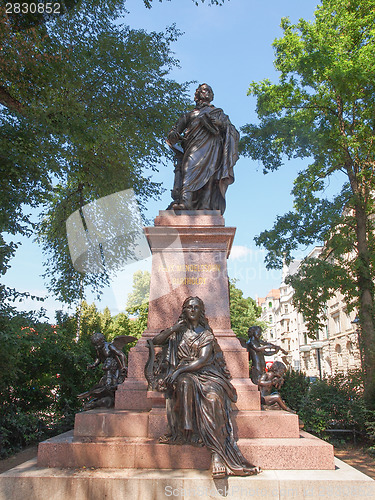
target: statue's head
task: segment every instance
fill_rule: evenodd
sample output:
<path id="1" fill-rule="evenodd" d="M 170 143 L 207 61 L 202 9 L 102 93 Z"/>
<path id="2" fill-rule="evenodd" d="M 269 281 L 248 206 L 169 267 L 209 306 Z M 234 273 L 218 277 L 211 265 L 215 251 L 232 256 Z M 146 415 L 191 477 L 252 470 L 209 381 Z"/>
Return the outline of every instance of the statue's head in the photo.
<path id="1" fill-rule="evenodd" d="M 261 334 L 262 334 L 262 330 L 260 326 L 256 325 L 249 327 L 248 332 L 248 334 L 249 338 L 255 337 L 260 338 Z"/>
<path id="2" fill-rule="evenodd" d="M 207 319 L 205 315 L 205 307 L 203 301 L 198 297 L 194 297 L 190 296 L 184 301 L 180 318 L 181 319 L 187 322 L 192 319 L 192 314 L 197 314 L 198 318 L 199 324 L 205 328 L 210 330 Z"/>
<path id="3" fill-rule="evenodd" d="M 283 363 L 279 361 L 274 361 L 270 367 L 268 371 L 274 373 L 275 375 L 282 376 L 286 373 L 287 369 L 284 363 Z"/>
<path id="4" fill-rule="evenodd" d="M 199 320 L 201 316 L 202 312 L 202 307 L 204 312 L 204 307 L 203 303 L 201 299 L 197 297 L 190 297 L 185 301 L 183 305 L 183 311 L 185 315 L 188 320 Z"/>
<path id="5" fill-rule="evenodd" d="M 214 98 L 214 94 L 212 88 L 208 84 L 204 83 L 200 85 L 199 85 L 195 93 L 194 99 L 197 104 L 205 102 L 210 103 Z"/>
<path id="6" fill-rule="evenodd" d="M 93 333 L 91 337 L 91 341 L 94 346 L 97 347 L 103 346 L 105 342 L 105 338 L 103 334 L 98 332 L 94 333 Z"/>

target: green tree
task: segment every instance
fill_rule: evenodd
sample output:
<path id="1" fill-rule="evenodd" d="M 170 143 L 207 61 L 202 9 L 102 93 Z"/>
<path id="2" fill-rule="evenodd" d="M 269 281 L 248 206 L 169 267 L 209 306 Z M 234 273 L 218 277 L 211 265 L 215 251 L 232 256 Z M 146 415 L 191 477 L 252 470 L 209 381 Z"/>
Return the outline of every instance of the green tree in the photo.
<path id="1" fill-rule="evenodd" d="M 95 332 L 101 332 L 103 321 L 99 312 L 94 302 L 90 305 L 85 301 L 83 300 L 80 306 L 80 309 L 78 313 L 80 317 L 80 338 L 84 336 L 91 336 Z M 72 321 L 76 321 L 77 316 L 72 316 Z"/>
<path id="2" fill-rule="evenodd" d="M 43 322 L 29 314 L 19 314 L 13 316 L 8 322 L 6 329 L 0 329 L 0 349 L 2 353 L 0 364 L 0 432 L 2 439 L 1 456 L 5 455 L 16 448 L 21 447 L 41 439 L 69 429 L 73 426 L 75 413 L 82 406 L 76 395 L 86 390 L 97 382 L 97 374 L 87 371 L 86 366 L 92 360 L 90 340 L 88 336 L 83 337 L 76 341 L 76 323 L 60 313 L 57 325 L 51 325 Z"/>
<path id="3" fill-rule="evenodd" d="M 257 112 L 261 123 L 243 127 L 242 150 L 244 154 L 261 161 L 266 172 L 278 169 L 285 158 L 306 158 L 310 163 L 296 178 L 292 193 L 294 197 L 294 210 L 278 217 L 273 228 L 260 234 L 256 239 L 257 245 L 264 245 L 268 251 L 266 259 L 268 267 L 281 266 L 284 256 L 289 262 L 297 246 L 326 241 L 326 250 L 323 258 L 304 263 L 299 274 L 290 281 L 296 290 L 304 290 L 298 296 L 297 304 L 307 319 L 311 336 L 324 319 L 324 308 L 327 298 L 339 290 L 344 294 L 349 307 L 358 306 L 361 324 L 361 342 L 364 357 L 366 398 L 370 404 L 375 405 L 375 344 L 374 321 L 374 252 L 373 211 L 375 153 L 374 140 L 375 8 L 375 0 L 323 0 L 316 10 L 314 22 L 300 20 L 295 26 L 287 19 L 282 19 L 283 36 L 274 42 L 276 56 L 275 67 L 280 73 L 279 83 L 274 84 L 267 80 L 251 84 L 249 92 L 257 97 Z M 341 188 L 329 199 L 325 190 L 331 181 L 337 185 L 337 179 L 342 179 Z"/>
<path id="4" fill-rule="evenodd" d="M 39 239 L 47 257 L 46 278 L 50 278 L 50 289 L 64 301 L 71 302 L 79 298 L 82 287 L 99 287 L 108 281 L 107 273 L 82 275 L 73 268 L 68 250 L 65 223 L 69 215 L 87 203 L 113 193 L 132 187 L 142 208 L 146 199 L 159 196 L 162 187 L 151 181 L 150 175 L 167 151 L 163 139 L 168 128 L 187 104 L 185 87 L 168 78 L 168 73 L 178 62 L 171 56 L 171 45 L 180 33 L 172 26 L 163 33 L 149 33 L 116 23 L 124 1 L 98 1 L 83 0 L 77 9 L 71 9 L 67 14 L 49 22 L 20 32 L 15 31 L 2 6 L 0 12 L 0 47 L 2 56 L 0 62 L 0 144 L 1 148 L 0 181 L 3 194 L 0 205 L 0 232 L 27 234 L 35 230 L 24 206 L 45 207 L 39 230 Z M 2 246 L 9 256 L 14 248 Z"/>
<path id="5" fill-rule="evenodd" d="M 133 275 L 133 290 L 128 296 L 127 306 L 126 304 L 127 309 L 132 308 L 136 308 L 143 303 L 149 301 L 149 295 L 151 275 L 148 271 L 144 271 L 138 270 Z"/>
<path id="6" fill-rule="evenodd" d="M 47 276 L 52 277 L 51 290 L 68 302 L 79 298 L 81 277 L 71 267 L 63 230 L 66 217 L 85 203 L 109 193 L 133 187 L 141 202 L 160 193 L 160 187 L 151 182 L 148 170 L 152 171 L 166 152 L 162 139 L 169 126 L 186 106 L 185 86 L 168 79 L 168 73 L 177 63 L 171 55 L 170 46 L 179 33 L 172 27 L 164 33 L 147 33 L 142 30 L 134 30 L 117 22 L 120 15 L 126 16 L 126 0 L 62 0 L 60 16 L 37 12 L 7 14 L 5 2 L 0 5 L 0 181 L 2 195 L 0 206 L 0 232 L 28 234 L 34 229 L 24 206 L 36 207 L 46 203 L 45 222 L 40 229 L 40 240 L 50 258 L 47 268 Z M 85 276 L 85 286 L 100 286 L 109 280 L 105 273 L 101 276 Z M 10 257 L 17 246 L 13 243 L 11 249 L 0 239 L 1 248 Z M 220 5 L 225 0 L 209 0 L 211 5 Z M 151 0 L 144 0 L 145 7 L 151 8 Z"/>
<path id="7" fill-rule="evenodd" d="M 235 286 L 236 280 L 232 278 L 229 282 L 230 298 L 230 311 L 231 325 L 233 330 L 237 336 L 246 339 L 248 338 L 247 333 L 249 327 L 255 325 L 265 326 L 264 324 L 258 320 L 261 314 L 261 308 L 257 305 L 255 300 L 251 298 L 245 298 L 242 291 Z"/>
<path id="8" fill-rule="evenodd" d="M 127 313 L 132 317 L 129 324 L 131 334 L 139 338 L 147 327 L 149 302 L 149 295 L 151 275 L 148 271 L 137 270 L 133 276 L 133 290 L 128 296 L 128 300 L 126 308 Z"/>
<path id="9" fill-rule="evenodd" d="M 133 335 L 130 331 L 130 321 L 128 315 L 124 313 L 119 313 L 119 314 L 111 318 L 111 321 L 105 333 L 108 340 L 111 341 L 116 337 L 122 335 Z"/>
<path id="10" fill-rule="evenodd" d="M 105 334 L 106 334 L 111 324 L 112 320 L 111 313 L 108 307 L 109 306 L 106 306 L 102 313 L 99 313 L 100 323 L 100 331 Z"/>
<path id="11" fill-rule="evenodd" d="M 129 329 L 129 334 L 138 338 L 140 338 L 143 333 L 147 327 L 148 317 L 148 303 L 144 303 L 135 308 L 131 308 L 126 310 L 130 314 Z"/>

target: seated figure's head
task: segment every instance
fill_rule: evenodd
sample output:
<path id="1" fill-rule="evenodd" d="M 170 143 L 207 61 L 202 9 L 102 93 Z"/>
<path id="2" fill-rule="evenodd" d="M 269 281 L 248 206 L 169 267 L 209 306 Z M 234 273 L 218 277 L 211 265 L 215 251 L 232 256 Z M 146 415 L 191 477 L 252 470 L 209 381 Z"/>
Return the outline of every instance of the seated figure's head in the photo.
<path id="1" fill-rule="evenodd" d="M 205 328 L 210 330 L 207 319 L 205 315 L 205 307 L 203 301 L 199 297 L 195 297 L 189 296 L 184 302 L 182 307 L 182 311 L 180 317 L 180 319 L 188 323 L 189 323 L 190 317 L 192 313 L 191 306 L 197 306 L 198 320 L 199 324 Z"/>

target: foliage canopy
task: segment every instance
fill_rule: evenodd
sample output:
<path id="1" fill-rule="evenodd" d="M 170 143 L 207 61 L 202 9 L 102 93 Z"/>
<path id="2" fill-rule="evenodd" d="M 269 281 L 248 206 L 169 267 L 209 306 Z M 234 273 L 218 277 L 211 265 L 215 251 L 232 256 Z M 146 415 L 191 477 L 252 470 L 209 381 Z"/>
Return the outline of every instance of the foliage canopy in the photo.
<path id="1" fill-rule="evenodd" d="M 249 92 L 257 97 L 257 112 L 261 123 L 243 127 L 242 150 L 244 154 L 261 161 L 266 172 L 280 168 L 285 158 L 306 158 L 309 163 L 297 177 L 293 186 L 294 209 L 277 219 L 273 228 L 263 232 L 256 238 L 257 244 L 265 246 L 268 251 L 266 259 L 268 267 L 280 267 L 284 258 L 289 262 L 293 257 L 293 253 L 299 246 L 325 242 L 325 249 L 320 259 L 303 263 L 298 274 L 290 280 L 297 292 L 296 303 L 307 319 L 311 335 L 321 323 L 327 298 L 340 290 L 347 300 L 349 307 L 358 306 L 361 323 L 362 346 L 365 355 L 366 375 L 366 389 L 369 401 L 375 401 L 375 382 L 374 283 L 374 262 L 375 254 L 373 226 L 375 149 L 374 145 L 375 111 L 375 4 L 374 0 L 323 0 L 315 12 L 315 20 L 311 22 L 301 19 L 295 26 L 287 19 L 282 19 L 283 36 L 275 41 L 275 67 L 280 73 L 279 83 L 274 84 L 267 80 L 251 84 Z M 329 184 L 339 187 L 331 197 L 327 195 Z"/>
<path id="2" fill-rule="evenodd" d="M 0 173 L 2 196 L 0 208 L 0 232 L 30 234 L 35 228 L 24 208 L 44 206 L 44 212 L 38 228 L 39 240 L 47 257 L 46 273 L 51 291 L 64 301 L 70 303 L 78 299 L 82 289 L 89 285 L 97 290 L 108 281 L 107 273 L 81 275 L 72 266 L 66 239 L 65 224 L 67 217 L 84 205 L 109 194 L 131 188 L 135 191 L 141 209 L 147 199 L 158 196 L 163 188 L 151 180 L 151 172 L 157 168 L 166 152 L 163 139 L 168 128 L 187 105 L 185 87 L 168 78 L 169 71 L 178 64 L 171 54 L 171 45 L 180 34 L 173 25 L 163 33 L 135 30 L 117 21 L 125 2 L 118 0 L 99 1 L 81 0 L 78 8 L 72 8 L 59 18 L 19 31 L 15 29 L 2 6 L 0 10 L 0 47 L 2 55 L 0 66 L 0 137 L 1 152 Z M 2 241 L 4 259 L 9 257 L 16 244 L 9 247 Z"/>
<path id="3" fill-rule="evenodd" d="M 246 298 L 243 295 L 243 291 L 236 287 L 236 280 L 231 278 L 229 282 L 230 302 L 230 313 L 231 325 L 233 330 L 237 336 L 248 340 L 247 332 L 250 326 L 259 325 L 263 327 L 265 326 L 259 319 L 261 312 L 261 308 L 257 305 L 255 300 L 250 297 Z"/>

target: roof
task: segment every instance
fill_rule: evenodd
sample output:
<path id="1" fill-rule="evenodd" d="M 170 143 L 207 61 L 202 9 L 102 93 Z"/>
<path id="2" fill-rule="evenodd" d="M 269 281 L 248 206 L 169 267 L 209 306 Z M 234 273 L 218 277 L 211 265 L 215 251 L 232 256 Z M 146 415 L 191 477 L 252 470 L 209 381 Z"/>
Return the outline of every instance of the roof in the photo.
<path id="1" fill-rule="evenodd" d="M 266 297 L 262 298 L 258 298 L 258 304 L 259 306 L 263 304 L 266 300 L 270 298 L 275 299 L 280 299 L 280 290 L 278 289 L 272 289 L 267 295 Z"/>
<path id="2" fill-rule="evenodd" d="M 278 289 L 273 289 L 267 294 L 266 298 L 272 298 L 279 299 L 280 297 L 280 290 Z"/>

